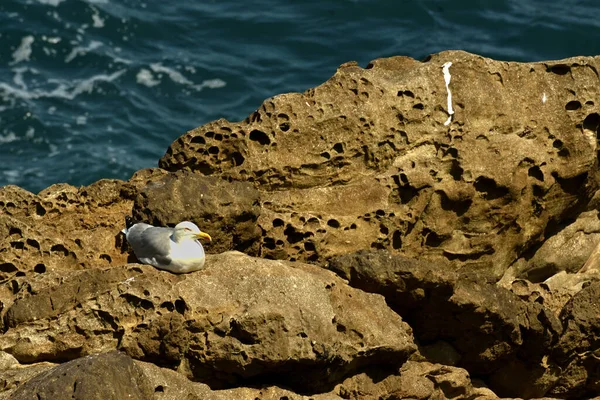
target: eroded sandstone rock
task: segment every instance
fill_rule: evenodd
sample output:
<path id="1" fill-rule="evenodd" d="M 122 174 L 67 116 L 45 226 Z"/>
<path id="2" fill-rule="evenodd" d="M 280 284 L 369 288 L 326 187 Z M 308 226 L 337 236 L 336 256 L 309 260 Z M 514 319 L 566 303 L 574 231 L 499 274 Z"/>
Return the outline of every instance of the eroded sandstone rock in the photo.
<path id="1" fill-rule="evenodd" d="M 303 392 L 322 391 L 349 373 L 372 363 L 401 365 L 416 348 L 412 341 L 411 329 L 385 303 L 382 297 L 351 288 L 331 272 L 313 266 L 257 259 L 236 252 L 208 257 L 206 270 L 179 276 L 147 266 L 118 267 L 72 272 L 59 284 L 50 278 L 46 288 L 41 281 L 31 292 L 21 293 L 5 315 L 6 333 L 0 337 L 0 348 L 23 362 L 73 359 L 88 354 L 118 349 L 135 358 L 173 367 L 193 379 L 208 382 L 215 387 L 232 385 L 251 380 L 267 379 L 273 382 L 282 382 Z"/>
<path id="2" fill-rule="evenodd" d="M 509 291 L 470 273 L 459 273 L 444 266 L 393 256 L 384 250 L 344 255 L 331 260 L 329 267 L 350 281 L 351 285 L 367 291 L 379 293 L 385 296 L 387 301 L 412 327 L 421 347 L 442 340 L 455 349 L 459 357 L 455 364 L 479 376 L 488 376 L 491 390 L 504 396 L 541 397 L 558 379 L 558 370 L 545 364 L 544 358 L 559 335 L 561 328 L 556 316 L 537 303 L 528 303 Z M 446 360 L 446 354 L 437 355 L 434 348 L 423 353 L 435 360 Z M 511 371 L 519 371 L 519 375 L 514 375 Z"/>
<path id="3" fill-rule="evenodd" d="M 190 220 L 194 222 L 204 231 L 210 234 L 213 241 L 205 246 L 208 252 L 215 253 L 231 250 L 243 251 L 252 255 L 257 255 L 261 232 L 256 223 L 261 211 L 259 193 L 251 184 L 242 182 L 229 182 L 213 177 L 207 177 L 182 171 L 166 175 L 149 183 L 140 190 L 133 205 L 133 220 L 143 221 L 158 226 L 173 226 L 182 221 Z"/>
<path id="4" fill-rule="evenodd" d="M 150 384 L 131 358 L 115 352 L 96 355 L 92 355 L 64 363 L 39 374 L 32 378 L 15 390 L 11 397 L 15 400 L 44 399 L 60 399 L 92 400 L 121 399 L 146 400 L 152 398 L 153 393 L 150 389 Z"/>
<path id="5" fill-rule="evenodd" d="M 472 265 L 498 279 L 524 250 L 542 241 L 548 225 L 555 225 L 585 205 L 597 187 L 595 168 L 600 118 L 597 78 L 600 61 L 599 57 L 579 57 L 553 62 L 527 63 L 503 63 L 463 52 L 451 51 L 433 55 L 422 63 L 404 56 L 375 60 L 365 70 L 352 63 L 344 64 L 328 82 L 306 92 L 280 95 L 266 101 L 256 112 L 240 124 L 219 120 L 190 131 L 172 144 L 159 165 L 170 171 L 185 169 L 222 178 L 254 182 L 260 191 L 264 209 L 259 223 L 265 234 L 260 253 L 273 258 L 321 261 L 353 249 L 384 248 L 413 257 L 450 261 L 453 266 Z M 447 95 L 441 66 L 450 61 L 452 101 L 456 110 L 448 126 Z"/>

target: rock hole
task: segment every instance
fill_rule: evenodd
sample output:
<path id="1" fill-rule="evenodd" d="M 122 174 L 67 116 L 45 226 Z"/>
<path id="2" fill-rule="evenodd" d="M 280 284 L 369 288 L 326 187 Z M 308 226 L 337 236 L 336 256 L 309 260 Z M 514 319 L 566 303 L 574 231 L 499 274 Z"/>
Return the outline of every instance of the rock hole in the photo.
<path id="1" fill-rule="evenodd" d="M 51 252 L 62 253 L 64 257 L 68 256 L 69 252 L 64 246 L 60 244 L 55 244 L 57 245 L 53 245 L 50 250 Z"/>
<path id="2" fill-rule="evenodd" d="M 532 177 L 540 181 L 544 181 L 544 175 L 539 166 L 534 166 L 528 169 L 528 176 Z"/>
<path id="3" fill-rule="evenodd" d="M 208 153 L 211 154 L 215 155 L 219 153 L 219 148 L 216 146 L 211 146 L 210 148 L 209 146 Z"/>
<path id="4" fill-rule="evenodd" d="M 221 134 L 215 134 L 214 137 L 214 139 L 218 141 L 222 141 L 223 139 L 223 135 Z"/>
<path id="5" fill-rule="evenodd" d="M 453 158 L 457 158 L 458 156 L 458 150 L 456 148 L 452 147 L 449 147 L 445 152 L 446 155 L 450 155 Z"/>
<path id="6" fill-rule="evenodd" d="M 170 312 L 172 312 L 175 308 L 172 302 L 166 301 L 160 305 L 160 308 L 164 308 L 168 310 Z"/>
<path id="7" fill-rule="evenodd" d="M 150 310 L 150 309 L 154 308 L 154 306 L 152 302 L 148 300 L 144 299 L 143 298 L 140 302 L 140 306 L 145 310 Z"/>
<path id="8" fill-rule="evenodd" d="M 479 192 L 483 193 L 484 199 L 488 200 L 492 200 L 500 198 L 506 196 L 509 192 L 508 188 L 503 186 L 499 186 L 494 180 L 483 176 L 480 176 L 475 180 L 474 185 L 475 189 Z"/>
<path id="9" fill-rule="evenodd" d="M 15 249 L 19 250 L 23 250 L 25 247 L 25 243 L 21 242 L 13 241 L 15 242 L 10 242 L 10 246 Z"/>
<path id="10" fill-rule="evenodd" d="M 350 225 L 350 229 L 357 229 L 357 225 L 354 223 L 353 223 Z"/>
<path id="11" fill-rule="evenodd" d="M 542 197 L 544 196 L 546 192 L 543 187 L 542 187 L 538 185 L 533 185 L 533 195 L 537 197 Z"/>
<path id="12" fill-rule="evenodd" d="M 272 142 L 271 141 L 268 135 L 265 133 L 259 130 L 255 130 L 251 131 L 249 136 L 250 140 L 255 141 L 261 144 L 262 145 L 268 145 Z"/>
<path id="13" fill-rule="evenodd" d="M 175 301 L 174 306 L 175 304 L 175 309 L 179 314 L 183 315 L 188 308 L 186 303 L 183 299 L 179 299 Z"/>
<path id="14" fill-rule="evenodd" d="M 406 96 L 407 97 L 413 98 L 415 97 L 413 92 L 412 92 L 408 90 L 404 91 L 399 91 L 397 92 L 397 96 L 400 97 Z"/>
<path id="15" fill-rule="evenodd" d="M 333 146 L 333 150 L 337 152 L 338 153 L 344 153 L 343 144 L 338 142 Z"/>
<path id="16" fill-rule="evenodd" d="M 40 216 L 40 217 L 45 215 L 46 214 L 46 210 L 42 205 L 41 203 L 36 203 L 36 215 Z"/>
<path id="17" fill-rule="evenodd" d="M 150 294 L 150 293 L 146 288 L 143 292 L 144 296 L 149 296 Z"/>
<path id="18" fill-rule="evenodd" d="M 279 218 L 275 218 L 272 223 L 273 225 L 273 227 L 277 227 L 285 225 L 283 220 Z"/>
<path id="19" fill-rule="evenodd" d="M 23 237 L 21 229 L 20 229 L 16 227 L 11 227 L 9 231 L 9 236 L 16 235 Z"/>
<path id="20" fill-rule="evenodd" d="M 458 181 L 462 179 L 463 174 L 464 170 L 463 169 L 458 161 L 459 160 L 452 160 L 451 163 L 449 173 L 455 181 Z"/>
<path id="21" fill-rule="evenodd" d="M 393 249 L 397 250 L 401 248 L 402 246 L 402 240 L 401 233 L 399 230 L 395 230 L 392 236 L 392 245 Z"/>
<path id="22" fill-rule="evenodd" d="M 110 263 L 112 262 L 112 258 L 107 254 L 102 254 L 98 257 L 102 260 L 104 260 Z"/>
<path id="23" fill-rule="evenodd" d="M 564 75 L 571 71 L 571 67 L 565 64 L 555 64 L 557 65 L 548 66 L 547 68 L 547 72 L 550 72 L 559 75 Z"/>
<path id="24" fill-rule="evenodd" d="M 285 132 L 289 131 L 290 127 L 290 124 L 287 122 L 286 122 L 279 125 L 279 129 L 284 132 Z"/>
<path id="25" fill-rule="evenodd" d="M 40 243 L 33 239 L 27 239 L 26 242 L 27 246 L 38 249 L 39 251 L 40 247 Z"/>
<path id="26" fill-rule="evenodd" d="M 207 138 L 211 138 L 215 136 L 214 135 L 215 133 L 211 131 L 207 132 L 203 135 L 206 136 Z"/>
<path id="27" fill-rule="evenodd" d="M 553 147 L 559 149 L 563 148 L 563 144 L 564 145 L 562 141 L 558 139 L 556 139 L 553 143 Z"/>
<path id="28" fill-rule="evenodd" d="M 313 252 L 316 251 L 316 248 L 314 243 L 310 242 L 305 242 L 304 245 L 304 249 L 307 251 Z"/>
<path id="29" fill-rule="evenodd" d="M 19 270 L 18 269 L 14 264 L 10 263 L 4 263 L 0 264 L 0 272 L 11 273 L 12 273 Z"/>
<path id="30" fill-rule="evenodd" d="M 263 246 L 268 249 L 273 250 L 276 248 L 275 240 L 273 238 L 267 237 L 264 240 Z"/>
<path id="31" fill-rule="evenodd" d="M 385 225 L 381 224 L 380 225 L 380 232 L 385 235 L 388 235 L 389 231 L 389 230 Z"/>
<path id="32" fill-rule="evenodd" d="M 327 225 L 333 228 L 339 228 L 341 224 L 340 223 L 338 220 L 334 219 L 330 219 L 327 221 Z"/>
<path id="33" fill-rule="evenodd" d="M 450 211 L 454 212 L 457 216 L 461 216 L 468 211 L 472 203 L 472 199 L 469 198 L 465 199 L 450 199 L 445 192 L 441 191 L 437 193 L 439 193 L 441 201 L 441 205 L 442 209 L 446 211 Z"/>
<path id="34" fill-rule="evenodd" d="M 572 195 L 576 195 L 580 193 L 588 177 L 588 173 L 586 172 L 571 178 L 562 178 L 555 172 L 553 172 L 552 175 L 559 184 L 561 188 L 564 192 Z"/>
<path id="35" fill-rule="evenodd" d="M 155 387 L 154 392 L 162 392 L 160 393 L 164 392 L 164 387 L 161 385 L 159 385 Z"/>
<path id="36" fill-rule="evenodd" d="M 34 266 L 34 272 L 41 274 L 46 272 L 46 266 L 44 264 L 40 263 Z"/>
<path id="37" fill-rule="evenodd" d="M 570 154 L 569 150 L 565 147 L 565 148 L 560 149 L 557 154 L 562 157 L 568 157 Z"/>
<path id="38" fill-rule="evenodd" d="M 438 247 L 442 244 L 443 240 L 443 238 L 436 233 L 428 229 L 424 229 L 423 232 L 423 236 L 426 238 L 425 243 L 427 246 L 434 247 Z"/>
<path id="39" fill-rule="evenodd" d="M 328 152 L 323 152 L 319 154 L 321 155 L 320 156 L 325 158 L 326 159 L 330 159 L 331 157 L 330 153 Z"/>
<path id="40" fill-rule="evenodd" d="M 375 212 L 377 216 L 385 216 L 385 214 L 386 214 L 384 210 L 380 209 L 377 209 L 379 210 L 375 210 L 377 211 Z"/>
<path id="41" fill-rule="evenodd" d="M 288 225 L 283 232 L 287 239 L 288 243 L 293 244 L 293 243 L 297 243 L 303 239 L 304 239 L 304 235 L 300 232 L 297 231 L 292 225 Z"/>
<path id="42" fill-rule="evenodd" d="M 424 109 L 424 105 L 422 103 L 418 103 L 414 105 L 413 104 L 413 109 L 417 109 L 422 110 Z"/>
<path id="43" fill-rule="evenodd" d="M 232 153 L 231 157 L 233 161 L 234 166 L 241 166 L 245 161 L 245 157 L 239 152 L 235 152 L 233 153 Z"/>
<path id="44" fill-rule="evenodd" d="M 565 109 L 570 111 L 573 110 L 577 110 L 581 108 L 582 106 L 580 102 L 575 100 L 573 101 L 571 101 L 566 104 Z"/>

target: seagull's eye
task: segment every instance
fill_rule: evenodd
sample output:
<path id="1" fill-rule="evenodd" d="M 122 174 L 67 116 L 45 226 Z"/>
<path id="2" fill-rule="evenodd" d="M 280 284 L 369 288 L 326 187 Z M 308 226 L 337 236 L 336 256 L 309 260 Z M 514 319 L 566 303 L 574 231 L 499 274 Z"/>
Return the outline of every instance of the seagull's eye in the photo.
<path id="1" fill-rule="evenodd" d="M 187 227 L 183 228 L 187 231 L 190 231 L 191 233 L 191 229 Z"/>

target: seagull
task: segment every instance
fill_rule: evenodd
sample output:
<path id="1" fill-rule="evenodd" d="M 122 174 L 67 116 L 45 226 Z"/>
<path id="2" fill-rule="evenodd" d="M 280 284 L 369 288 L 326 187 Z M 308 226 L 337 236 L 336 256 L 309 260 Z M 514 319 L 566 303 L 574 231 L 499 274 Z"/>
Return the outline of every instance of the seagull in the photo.
<path id="1" fill-rule="evenodd" d="M 136 257 L 142 263 L 152 265 L 157 268 L 167 270 L 174 273 L 188 273 L 202 269 L 205 263 L 205 251 L 198 239 L 212 240 L 210 235 L 200 230 L 197 225 L 189 221 L 184 221 L 177 224 L 174 228 L 164 227 L 157 227 L 144 223 L 136 223 L 122 230 Z"/>

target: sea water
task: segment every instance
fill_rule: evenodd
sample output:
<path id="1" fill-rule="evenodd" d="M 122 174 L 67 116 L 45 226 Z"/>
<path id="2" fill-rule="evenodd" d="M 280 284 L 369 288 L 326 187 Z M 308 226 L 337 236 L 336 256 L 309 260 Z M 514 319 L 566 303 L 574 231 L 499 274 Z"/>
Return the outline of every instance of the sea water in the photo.
<path id="1" fill-rule="evenodd" d="M 103 178 L 128 179 L 135 170 L 155 166 L 171 142 L 190 129 L 221 117 L 234 121 L 241 120 L 258 108 L 264 99 L 282 93 L 305 90 L 325 82 L 341 63 L 353 60 L 364 66 L 372 59 L 401 54 L 421 59 L 432 53 L 457 48 L 501 60 L 532 61 L 600 54 L 600 4 L 594 0 L 564 2 L 533 0 L 466 1 L 462 0 L 397 0 L 273 1 L 198 0 L 185 2 L 148 0 L 0 0 L 0 185 L 15 184 L 34 192 L 60 181 L 82 186 Z"/>

